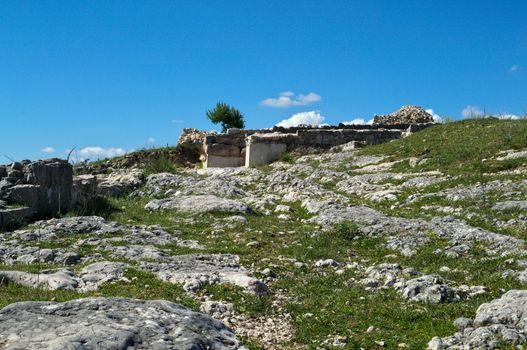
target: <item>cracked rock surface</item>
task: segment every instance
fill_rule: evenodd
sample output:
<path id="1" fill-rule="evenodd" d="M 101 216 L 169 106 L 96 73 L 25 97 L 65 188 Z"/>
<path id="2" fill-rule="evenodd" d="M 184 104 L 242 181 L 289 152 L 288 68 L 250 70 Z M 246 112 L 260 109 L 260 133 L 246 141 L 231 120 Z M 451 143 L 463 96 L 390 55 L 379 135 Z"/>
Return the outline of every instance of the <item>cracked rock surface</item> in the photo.
<path id="1" fill-rule="evenodd" d="M 88 350 L 105 349 L 205 349 L 226 350 L 245 349 L 230 330 L 221 323 L 207 316 L 190 310 L 180 305 L 166 301 L 150 301 L 122 298 L 86 298 L 63 303 L 43 302 L 23 302 L 12 304 L 0 310 L 0 343 L 3 349 L 28 349 L 32 350 L 45 349 L 84 349 Z"/>
<path id="2" fill-rule="evenodd" d="M 431 340 L 428 345 L 428 350 L 459 349 L 501 349 L 504 343 L 512 345 L 519 345 L 525 343 L 527 339 L 525 332 L 525 328 L 527 325 L 527 291 L 523 290 L 511 290 L 504 294 L 502 297 L 481 305 L 478 309 L 474 319 L 457 319 L 454 324 L 458 327 L 459 331 L 452 336 L 440 338 L 436 337 Z"/>
<path id="3" fill-rule="evenodd" d="M 237 213 L 243 214 L 252 212 L 250 207 L 239 201 L 222 198 L 212 195 L 196 195 L 194 196 L 174 197 L 165 199 L 153 200 L 146 205 L 145 209 L 154 211 L 157 210 L 173 210 L 181 212 L 192 213 L 220 212 Z"/>

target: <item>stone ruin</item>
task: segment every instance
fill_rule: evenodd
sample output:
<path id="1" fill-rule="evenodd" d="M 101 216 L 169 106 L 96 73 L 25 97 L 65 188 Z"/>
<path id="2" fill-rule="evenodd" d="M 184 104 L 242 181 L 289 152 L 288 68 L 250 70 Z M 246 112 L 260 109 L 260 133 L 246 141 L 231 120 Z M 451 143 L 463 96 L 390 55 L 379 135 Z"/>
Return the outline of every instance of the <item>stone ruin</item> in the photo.
<path id="1" fill-rule="evenodd" d="M 380 115 L 382 116 L 375 115 L 373 121 L 373 125 L 390 125 L 413 124 L 434 123 L 434 117 L 420 107 L 416 106 L 408 105 L 410 106 L 403 106 L 397 111 L 387 115 Z"/>
<path id="2" fill-rule="evenodd" d="M 208 133 L 194 129 L 184 129 L 178 143 L 202 144 L 202 160 L 205 168 L 216 167 L 253 167 L 268 164 L 279 159 L 285 153 L 300 148 L 311 148 L 328 149 L 332 147 L 350 143 L 354 147 L 383 143 L 403 137 L 432 125 L 434 121 L 432 116 L 421 108 L 416 106 L 403 106 L 400 110 L 385 116 L 375 116 L 373 125 L 350 125 L 340 124 L 336 126 L 303 126 L 287 128 L 276 126 L 270 129 L 247 130 L 231 129 L 222 134 Z"/>
<path id="3" fill-rule="evenodd" d="M 35 216 L 45 216 L 63 213 L 75 208 L 82 208 L 86 206 L 96 197 L 97 185 L 95 177 L 85 176 L 74 177 L 72 166 L 68 161 L 56 158 L 52 159 L 42 160 L 33 162 L 26 160 L 8 165 L 0 165 L 0 228 L 24 222 Z"/>

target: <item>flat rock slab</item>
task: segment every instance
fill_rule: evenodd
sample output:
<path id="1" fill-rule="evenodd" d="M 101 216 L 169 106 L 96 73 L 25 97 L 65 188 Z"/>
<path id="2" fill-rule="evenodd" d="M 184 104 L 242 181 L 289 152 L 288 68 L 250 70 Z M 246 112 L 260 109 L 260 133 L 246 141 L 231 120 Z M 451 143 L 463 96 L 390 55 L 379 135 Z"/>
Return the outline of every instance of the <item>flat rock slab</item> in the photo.
<path id="1" fill-rule="evenodd" d="M 499 202 L 495 204 L 492 208 L 492 210 L 496 211 L 515 210 L 527 210 L 527 201 L 505 201 L 503 202 Z"/>
<path id="2" fill-rule="evenodd" d="M 0 271 L 0 283 L 5 283 L 12 282 L 26 287 L 35 288 L 41 288 L 47 290 L 77 290 L 81 292 L 92 291 L 97 290 L 103 283 L 122 280 L 128 281 L 124 276 L 124 269 L 129 266 L 123 263 L 103 261 L 88 265 L 80 271 L 79 275 L 65 268 L 52 270 L 48 270 L 38 274 L 20 271 Z"/>
<path id="3" fill-rule="evenodd" d="M 160 263 L 150 262 L 141 264 L 140 269 L 150 272 L 155 273 L 158 278 L 164 281 L 181 284 L 186 291 L 190 293 L 194 293 L 205 285 L 210 284 L 221 284 L 226 283 L 236 285 L 245 289 L 246 291 L 258 294 L 263 294 L 268 292 L 268 287 L 262 282 L 254 278 L 249 276 L 247 271 L 243 267 L 239 265 L 239 257 L 235 255 L 225 254 L 189 254 L 170 257 L 166 262 Z"/>
<path id="4" fill-rule="evenodd" d="M 202 178 L 179 174 L 162 173 L 150 175 L 147 180 L 144 190 L 138 192 L 139 195 L 160 195 L 168 193 L 177 193 L 180 195 L 214 195 L 226 198 L 238 198 L 247 197 L 248 194 L 242 189 L 238 179 L 234 176 L 227 176 L 219 172 L 208 177 Z"/>
<path id="5" fill-rule="evenodd" d="M 252 212 L 251 208 L 239 201 L 222 198 L 212 195 L 198 195 L 194 196 L 173 197 L 165 199 L 153 200 L 146 204 L 145 209 L 154 211 L 157 210 L 173 210 L 181 212 L 192 213 L 220 212 L 239 213 L 243 214 Z"/>
<path id="6" fill-rule="evenodd" d="M 63 303 L 45 302 L 23 302 L 12 304 L 0 310 L 0 342 L 2 349 L 10 350 L 21 349 L 36 350 L 45 349 L 49 350 L 76 349 L 90 350 L 101 349 L 188 349 L 234 350 L 239 349 L 246 349 L 236 338 L 232 331 L 222 323 L 200 313 L 194 312 L 178 304 L 162 300 L 150 301 L 122 298 L 86 298 Z"/>
<path id="7" fill-rule="evenodd" d="M 0 284 L 11 282 L 27 287 L 34 288 L 40 288 L 48 290 L 71 290 L 77 288 L 78 282 L 74 275 L 75 274 L 68 270 L 64 269 L 50 273 L 35 274 L 21 271 L 0 271 Z"/>

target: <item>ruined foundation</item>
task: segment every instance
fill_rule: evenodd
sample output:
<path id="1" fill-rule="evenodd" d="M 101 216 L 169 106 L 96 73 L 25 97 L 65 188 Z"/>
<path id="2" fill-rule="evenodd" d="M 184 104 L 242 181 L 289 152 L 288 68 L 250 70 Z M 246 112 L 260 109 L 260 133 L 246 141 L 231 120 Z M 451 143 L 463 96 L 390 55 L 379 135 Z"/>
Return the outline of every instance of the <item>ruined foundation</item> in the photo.
<path id="1" fill-rule="evenodd" d="M 224 134 L 205 135 L 203 143 L 205 168 L 220 167 L 238 167 L 242 166 L 253 167 L 268 164 L 279 159 L 285 153 L 300 147 L 308 147 L 325 149 L 353 142 L 358 146 L 377 144 L 400 138 L 430 126 L 433 123 L 425 123 L 421 124 L 375 125 L 345 125 L 318 127 L 303 127 L 287 128 L 275 127 L 271 129 L 249 130 L 230 129 Z"/>

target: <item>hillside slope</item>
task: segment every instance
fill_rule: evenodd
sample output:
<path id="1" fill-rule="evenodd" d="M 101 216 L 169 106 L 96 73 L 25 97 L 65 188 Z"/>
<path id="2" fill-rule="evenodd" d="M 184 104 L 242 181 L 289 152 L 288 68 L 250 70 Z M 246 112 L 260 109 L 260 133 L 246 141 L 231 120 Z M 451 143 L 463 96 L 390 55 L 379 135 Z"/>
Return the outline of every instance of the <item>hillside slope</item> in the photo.
<path id="1" fill-rule="evenodd" d="M 105 206 L 94 212 L 105 217 L 85 217 L 71 212 L 68 217 L 42 222 L 13 233 L 1 233 L 0 259 L 3 279 L 12 281 L 0 290 L 0 306 L 24 300 L 68 300 L 90 296 L 166 299 L 206 313 L 231 327 L 250 349 L 406 349 L 504 348 L 527 344 L 523 321 L 527 302 L 527 120 L 475 119 L 435 126 L 401 140 L 357 150 L 343 146 L 324 153 L 303 156 L 256 169 L 174 169 L 174 173 L 150 174 L 143 186 L 126 197 L 105 198 Z M 71 289 L 57 288 L 48 277 L 60 267 L 68 270 Z M 16 274 L 11 271 L 29 271 L 33 279 Z"/>

